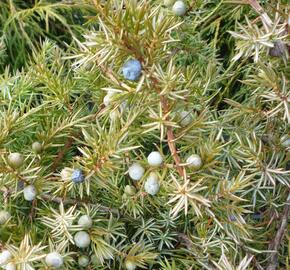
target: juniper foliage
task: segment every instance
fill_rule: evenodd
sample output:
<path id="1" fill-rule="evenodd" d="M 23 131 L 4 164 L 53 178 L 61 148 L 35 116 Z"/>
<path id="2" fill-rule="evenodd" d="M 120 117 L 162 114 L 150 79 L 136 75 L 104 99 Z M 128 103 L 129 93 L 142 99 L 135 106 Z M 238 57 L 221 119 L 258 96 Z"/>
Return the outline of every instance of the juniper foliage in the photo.
<path id="1" fill-rule="evenodd" d="M 0 250 L 8 250 L 11 254 L 10 258 L 0 257 L 0 265 L 4 267 L 9 263 L 15 270 L 50 269 L 45 258 L 50 252 L 58 252 L 63 258 L 62 269 L 193 269 L 287 269 L 287 242 L 283 237 L 289 213 L 289 153 L 290 145 L 289 124 L 290 120 L 289 101 L 289 5 L 283 0 L 186 1 L 187 11 L 184 16 L 173 15 L 170 1 L 150 0 L 42 0 L 32 1 L 2 0 L 0 4 L 0 196 Z M 122 71 L 124 64 L 131 59 L 141 63 L 142 70 L 139 78 L 134 72 L 134 80 L 127 80 Z M 81 249 L 76 246 L 74 235 L 82 231 L 88 232 L 90 239 L 89 247 Z M 36 198 L 32 201 L 26 201 L 22 190 L 29 185 L 36 188 Z M 157 166 L 149 166 L 147 158 L 152 151 L 158 151 L 162 157 Z M 138 180 L 129 177 L 129 166 L 139 163 Z M 77 223 L 81 215 L 88 215 L 94 221 L 87 227 Z M 20 153 L 24 159 L 11 161 L 10 153 Z M 147 179 L 153 173 L 154 186 Z M 78 266 L 78 258 L 83 261 L 83 266 Z M 153 189 L 152 196 L 145 191 Z"/>

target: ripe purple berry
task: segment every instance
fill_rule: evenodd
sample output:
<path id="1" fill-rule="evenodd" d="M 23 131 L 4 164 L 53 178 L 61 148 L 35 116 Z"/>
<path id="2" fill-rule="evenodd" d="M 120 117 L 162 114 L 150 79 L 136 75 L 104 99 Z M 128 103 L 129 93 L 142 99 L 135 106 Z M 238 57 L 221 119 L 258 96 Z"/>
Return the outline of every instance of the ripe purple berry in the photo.
<path id="1" fill-rule="evenodd" d="M 125 79 L 129 80 L 134 81 L 138 80 L 141 74 L 141 70 L 142 68 L 141 64 L 138 60 L 134 59 L 133 60 L 129 60 L 123 65 L 122 70 L 123 75 Z"/>
<path id="2" fill-rule="evenodd" d="M 75 169 L 72 173 L 71 178 L 72 182 L 77 183 L 81 183 L 83 182 L 85 178 L 82 171 L 79 169 Z"/>
<path id="3" fill-rule="evenodd" d="M 228 219 L 229 217 L 229 221 L 235 222 L 236 220 L 237 222 L 237 219 L 235 215 L 229 215 Z"/>
<path id="4" fill-rule="evenodd" d="M 284 55 L 282 54 L 285 54 L 287 49 L 285 44 L 280 40 L 275 42 L 274 43 L 274 47 L 270 48 L 269 52 L 270 56 L 276 57 L 280 57 Z"/>
<path id="5" fill-rule="evenodd" d="M 262 213 L 257 212 L 253 214 L 252 217 L 254 220 L 261 220 L 263 217 Z"/>

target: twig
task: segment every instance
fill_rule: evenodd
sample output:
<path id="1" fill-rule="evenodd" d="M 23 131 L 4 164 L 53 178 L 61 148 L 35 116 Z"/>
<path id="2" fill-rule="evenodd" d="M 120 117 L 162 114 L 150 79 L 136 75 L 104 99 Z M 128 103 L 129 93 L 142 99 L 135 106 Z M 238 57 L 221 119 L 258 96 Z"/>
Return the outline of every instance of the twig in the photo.
<path id="1" fill-rule="evenodd" d="M 59 197 L 54 197 L 50 195 L 46 194 L 42 194 L 41 196 L 40 194 L 40 198 L 46 201 L 54 202 L 59 204 L 62 203 L 65 205 L 70 205 L 68 204 L 82 206 L 84 205 L 97 207 L 103 212 L 107 212 L 116 214 L 120 216 L 119 210 L 114 208 L 107 207 L 97 204 L 95 204 L 74 199 L 63 199 Z M 8 196 L 12 193 L 12 191 L 6 188 L 2 188 L 0 191 Z M 29 218 L 32 218 L 33 217 L 36 203 L 34 199 L 32 207 L 33 215 Z"/>
<path id="2" fill-rule="evenodd" d="M 32 203 L 32 205 L 30 211 L 29 218 L 32 223 L 34 217 L 35 217 L 36 212 L 37 200 L 33 200 Z"/>
<path id="3" fill-rule="evenodd" d="M 64 156 L 66 152 L 71 146 L 75 140 L 75 138 L 73 137 L 69 137 L 66 142 L 62 150 L 59 152 L 52 165 L 52 171 L 55 171 L 56 170 L 59 163 L 60 163 Z M 77 137 L 79 135 L 78 133 Z"/>
<path id="4" fill-rule="evenodd" d="M 175 138 L 172 127 L 168 125 L 167 130 L 167 140 L 170 151 L 173 157 L 175 163 L 177 167 L 177 170 L 180 175 L 181 176 L 185 178 L 185 174 L 184 169 L 180 166 L 181 160 L 177 152 L 175 142 Z M 161 96 L 161 102 L 164 115 L 165 113 L 166 115 L 169 111 L 169 108 L 168 103 L 165 97 L 163 96 Z"/>
<path id="5" fill-rule="evenodd" d="M 54 202 L 59 204 L 62 203 L 65 205 L 69 205 L 69 204 L 73 205 L 74 204 L 80 206 L 86 205 L 87 206 L 94 206 L 99 208 L 102 212 L 106 212 L 113 213 L 119 215 L 120 215 L 119 211 L 118 209 L 106 207 L 98 204 L 93 204 L 91 203 L 78 200 L 70 199 L 63 199 L 59 197 L 54 197 L 50 195 L 46 194 L 41 195 L 42 200 Z"/>
<path id="6" fill-rule="evenodd" d="M 267 270 L 273 270 L 277 269 L 278 265 L 278 251 L 282 241 L 287 227 L 289 214 L 290 208 L 290 200 L 288 200 L 285 205 L 283 211 L 281 220 L 280 225 L 274 238 L 270 243 L 268 249 L 272 251 L 272 253 L 269 258 L 269 263 L 266 269 Z"/>
<path id="7" fill-rule="evenodd" d="M 250 5 L 259 15 L 260 13 L 261 19 L 265 25 L 269 26 L 270 27 L 273 23 L 271 19 L 268 15 L 264 10 L 257 0 L 246 0 L 246 3 Z"/>

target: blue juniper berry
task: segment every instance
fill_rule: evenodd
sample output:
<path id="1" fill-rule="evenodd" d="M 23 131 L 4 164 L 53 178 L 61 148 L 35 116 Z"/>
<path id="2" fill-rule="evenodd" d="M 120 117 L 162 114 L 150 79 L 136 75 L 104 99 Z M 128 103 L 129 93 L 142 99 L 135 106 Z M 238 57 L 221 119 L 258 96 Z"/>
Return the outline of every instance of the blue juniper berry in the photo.
<path id="1" fill-rule="evenodd" d="M 256 220 L 261 220 L 263 218 L 263 214 L 259 212 L 255 212 L 252 216 L 253 219 Z"/>
<path id="2" fill-rule="evenodd" d="M 238 219 L 233 215 L 230 215 L 229 218 L 229 220 L 234 222 L 235 221 Z"/>
<path id="3" fill-rule="evenodd" d="M 129 60 L 123 65 L 122 70 L 124 78 L 128 80 L 134 81 L 138 80 L 141 74 L 141 70 L 142 68 L 141 64 L 138 60 L 134 59 L 130 60 Z"/>
<path id="4" fill-rule="evenodd" d="M 80 183 L 84 181 L 85 178 L 82 171 L 79 169 L 75 169 L 72 173 L 71 178 L 72 182 L 76 183 Z"/>

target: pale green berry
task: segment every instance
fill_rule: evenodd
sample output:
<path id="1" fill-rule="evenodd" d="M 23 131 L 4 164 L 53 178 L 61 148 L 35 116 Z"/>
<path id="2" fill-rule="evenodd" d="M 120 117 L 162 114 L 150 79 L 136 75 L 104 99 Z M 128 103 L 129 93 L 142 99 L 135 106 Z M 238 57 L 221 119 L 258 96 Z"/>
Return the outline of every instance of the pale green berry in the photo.
<path id="1" fill-rule="evenodd" d="M 111 96 L 109 96 L 108 93 L 105 97 L 104 95 L 103 102 L 106 107 L 110 105 L 111 101 Z"/>
<path id="2" fill-rule="evenodd" d="M 10 213 L 4 210 L 1 210 L 0 213 L 0 225 L 2 225 L 6 223 L 10 218 L 11 217 Z"/>
<path id="3" fill-rule="evenodd" d="M 161 154 L 157 151 L 154 151 L 150 153 L 147 158 L 148 164 L 151 166 L 160 166 L 163 162 L 163 158 Z"/>
<path id="4" fill-rule="evenodd" d="M 200 156 L 196 154 L 192 154 L 194 155 L 189 156 L 186 161 L 187 165 L 192 168 L 195 169 L 199 169 L 202 165 L 202 161 Z"/>
<path id="5" fill-rule="evenodd" d="M 136 193 L 136 188 L 135 187 L 130 185 L 126 185 L 124 190 L 125 194 L 132 196 Z"/>
<path id="6" fill-rule="evenodd" d="M 41 143 L 36 141 L 36 143 L 35 141 L 32 145 L 32 149 L 34 153 L 35 152 L 37 154 L 41 152 L 42 150 L 42 144 Z"/>
<path id="7" fill-rule="evenodd" d="M 156 173 L 150 173 L 150 174 L 146 180 L 144 187 L 145 191 L 149 194 L 152 195 L 156 195 L 158 192 L 160 188 L 160 186 L 158 176 Z"/>
<path id="8" fill-rule="evenodd" d="M 192 122 L 193 118 L 192 117 L 191 112 L 187 111 L 181 111 L 179 114 L 180 121 L 180 125 L 183 127 L 187 126 L 188 125 Z"/>
<path id="9" fill-rule="evenodd" d="M 125 262 L 125 266 L 127 270 L 135 270 L 136 268 L 137 267 L 135 263 L 129 260 L 126 260 Z"/>
<path id="10" fill-rule="evenodd" d="M 110 105 L 113 97 L 116 93 L 115 91 L 108 91 L 106 95 L 104 96 L 103 101 L 103 102 L 106 107 Z"/>
<path id="11" fill-rule="evenodd" d="M 92 227 L 93 222 L 90 216 L 86 215 L 82 215 L 79 219 L 78 221 L 78 225 L 82 226 L 82 227 L 87 229 Z"/>
<path id="12" fill-rule="evenodd" d="M 78 257 L 78 263 L 81 267 L 85 267 L 88 266 L 90 260 L 88 256 L 84 255 L 80 255 L 82 256 Z"/>
<path id="13" fill-rule="evenodd" d="M 27 186 L 23 189 L 24 199 L 27 201 L 33 201 L 35 198 L 37 193 L 36 189 L 33 185 L 29 185 Z"/>
<path id="14" fill-rule="evenodd" d="M 96 255 L 92 255 L 91 258 L 91 263 L 94 265 L 100 265 L 101 263 L 101 262 L 97 256 Z"/>
<path id="15" fill-rule="evenodd" d="M 23 160 L 24 160 L 22 155 L 19 153 L 11 153 L 10 155 L 9 153 L 8 160 L 8 164 L 13 168 L 18 168 L 23 164 Z"/>
<path id="16" fill-rule="evenodd" d="M 290 137 L 288 135 L 284 135 L 283 137 L 282 135 L 281 141 L 281 145 L 286 148 L 290 147 Z"/>
<path id="17" fill-rule="evenodd" d="M 172 9 L 174 15 L 181 16 L 185 15 L 185 14 L 187 10 L 186 4 L 183 1 L 179 0 L 180 1 L 176 1 L 173 6 Z"/>
<path id="18" fill-rule="evenodd" d="M 145 169 L 138 163 L 133 163 L 129 168 L 129 176 L 135 181 L 137 181 L 141 179 L 145 172 Z"/>
<path id="19" fill-rule="evenodd" d="M 52 252 L 48 254 L 47 254 L 45 258 L 45 261 L 48 266 L 55 268 L 60 268 L 63 264 L 63 257 L 57 252 Z"/>
<path id="20" fill-rule="evenodd" d="M 12 257 L 12 256 L 11 252 L 7 250 L 3 250 L 0 254 L 0 265 L 5 264 L 9 263 L 8 262 Z"/>
<path id="21" fill-rule="evenodd" d="M 72 171 L 73 170 L 67 167 L 66 167 L 64 168 L 63 168 L 60 174 L 63 181 L 64 179 L 64 181 L 67 180 L 71 179 Z"/>
<path id="22" fill-rule="evenodd" d="M 84 231 L 79 231 L 81 232 L 77 232 L 74 237 L 75 245 L 80 248 L 85 248 L 89 246 L 91 241 L 90 238 L 89 234 L 88 233 Z"/>

